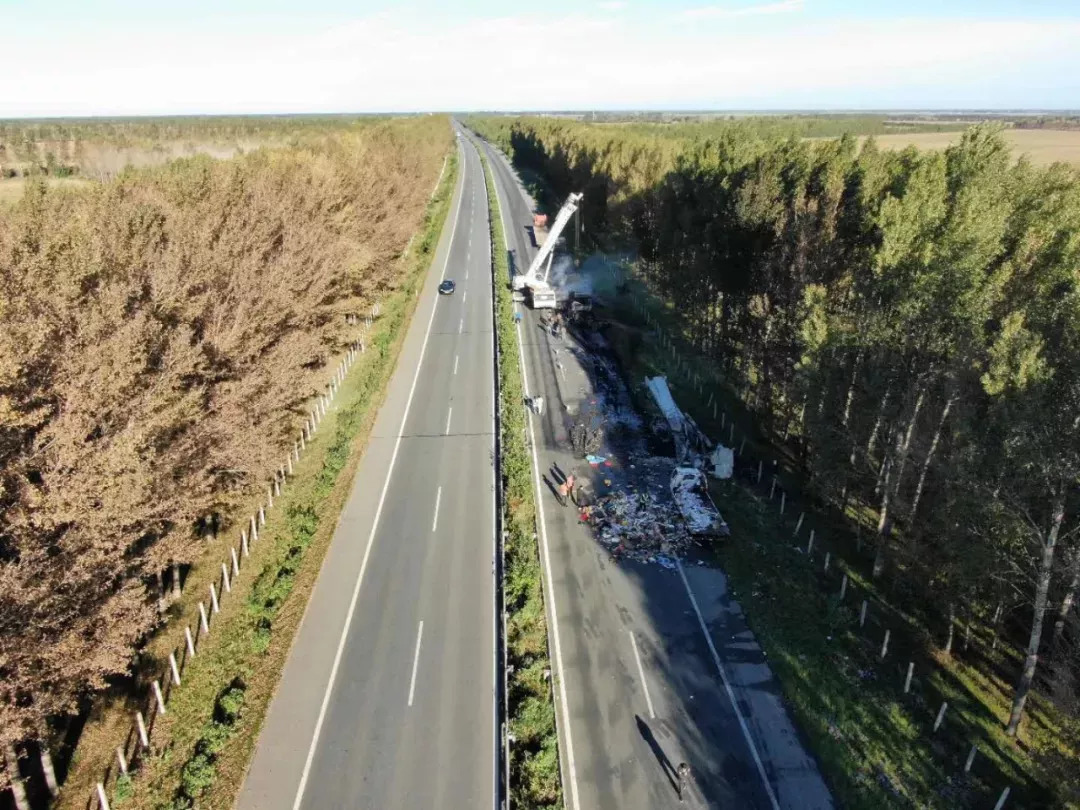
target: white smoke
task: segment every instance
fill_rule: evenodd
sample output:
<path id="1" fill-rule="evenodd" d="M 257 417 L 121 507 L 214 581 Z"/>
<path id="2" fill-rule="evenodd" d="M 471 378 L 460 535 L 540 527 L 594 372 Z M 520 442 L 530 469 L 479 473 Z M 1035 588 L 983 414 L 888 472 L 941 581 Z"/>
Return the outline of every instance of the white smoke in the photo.
<path id="1" fill-rule="evenodd" d="M 592 280 L 588 275 L 580 272 L 575 266 L 571 256 L 563 254 L 554 259 L 548 281 L 561 295 L 567 296 L 571 293 L 592 295 L 593 289 Z"/>

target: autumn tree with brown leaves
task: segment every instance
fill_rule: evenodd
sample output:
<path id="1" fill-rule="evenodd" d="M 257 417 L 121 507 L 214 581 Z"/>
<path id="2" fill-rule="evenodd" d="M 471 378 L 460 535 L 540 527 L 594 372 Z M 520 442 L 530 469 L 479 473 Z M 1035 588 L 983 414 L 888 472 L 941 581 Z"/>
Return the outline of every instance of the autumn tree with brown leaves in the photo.
<path id="1" fill-rule="evenodd" d="M 78 701 L 128 669 L 137 646 L 158 621 L 158 590 L 164 568 L 199 558 L 199 527 L 212 514 L 226 521 L 232 504 L 263 489 L 305 415 L 305 402 L 325 381 L 327 364 L 356 336 L 345 316 L 359 312 L 397 283 L 395 261 L 422 220 L 425 204 L 452 139 L 446 119 L 425 117 L 316 132 L 286 148 L 264 149 L 226 162 L 194 157 L 155 169 L 131 171 L 86 191 L 59 192 L 31 183 L 21 204 L 0 216 L 0 737 L 5 745 L 40 736 L 49 719 L 75 711 Z"/>

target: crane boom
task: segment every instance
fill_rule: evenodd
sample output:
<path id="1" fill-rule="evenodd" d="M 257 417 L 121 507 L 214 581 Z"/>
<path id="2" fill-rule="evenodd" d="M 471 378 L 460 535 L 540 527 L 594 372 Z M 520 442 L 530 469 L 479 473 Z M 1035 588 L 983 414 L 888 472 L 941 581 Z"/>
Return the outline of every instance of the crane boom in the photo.
<path id="1" fill-rule="evenodd" d="M 571 193 L 561 208 L 549 232 L 547 237 L 534 258 L 528 270 L 524 275 L 516 276 L 513 280 L 513 288 L 519 290 L 526 286 L 545 285 L 547 273 L 541 279 L 540 271 L 546 261 L 551 257 L 560 234 L 578 208 L 583 195 L 579 193 Z"/>

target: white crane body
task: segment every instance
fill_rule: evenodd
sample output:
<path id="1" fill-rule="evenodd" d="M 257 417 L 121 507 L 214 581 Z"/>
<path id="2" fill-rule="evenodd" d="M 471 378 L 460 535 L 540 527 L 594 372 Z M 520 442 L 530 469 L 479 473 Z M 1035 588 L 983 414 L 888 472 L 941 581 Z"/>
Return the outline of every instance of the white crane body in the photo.
<path id="1" fill-rule="evenodd" d="M 556 298 L 554 289 L 547 282 L 554 256 L 554 249 L 560 235 L 579 206 L 582 193 L 571 193 L 560 210 L 547 236 L 533 260 L 527 272 L 515 275 L 512 280 L 512 289 L 516 291 L 525 291 L 530 304 L 535 309 L 556 308 Z M 545 271 L 541 277 L 541 268 Z"/>

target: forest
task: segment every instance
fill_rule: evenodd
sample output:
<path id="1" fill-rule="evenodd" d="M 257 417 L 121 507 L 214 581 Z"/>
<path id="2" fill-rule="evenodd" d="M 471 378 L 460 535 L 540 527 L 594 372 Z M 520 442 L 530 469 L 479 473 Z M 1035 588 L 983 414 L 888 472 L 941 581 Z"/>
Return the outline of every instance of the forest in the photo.
<path id="1" fill-rule="evenodd" d="M 117 678 L 129 672 L 140 646 L 161 624 L 168 601 L 212 534 L 230 529 L 235 507 L 262 493 L 307 414 L 307 404 L 354 335 L 347 325 L 398 283 L 398 258 L 420 225 L 452 140 L 445 116 L 343 122 L 288 135 L 290 144 L 260 148 L 225 161 L 198 155 L 151 168 L 126 169 L 110 181 L 56 190 L 31 177 L 20 201 L 0 214 L 0 742 L 9 759 L 14 745 L 46 738 Z"/>
<path id="2" fill-rule="evenodd" d="M 1017 652 L 1003 731 L 1014 738 L 1029 721 L 1032 690 L 1055 708 L 1055 732 L 1065 750 L 1078 750 L 1080 623 L 1074 609 L 1080 575 L 1080 174 L 1062 163 L 1041 169 L 1013 156 L 995 124 L 980 124 L 943 152 L 886 151 L 850 136 L 814 142 L 750 121 L 616 127 L 547 118 L 473 118 L 468 123 L 503 149 L 527 178 L 539 178 L 552 205 L 572 190 L 584 192 L 583 228 L 597 250 L 634 250 L 636 272 L 679 319 L 684 338 L 708 360 L 777 445 L 790 451 L 815 497 L 870 527 L 873 577 L 897 605 L 935 629 L 934 654 L 950 656 L 955 628 L 977 626 L 1001 635 Z M 1062 803 L 1080 799 L 1074 761 L 1051 779 Z"/>

